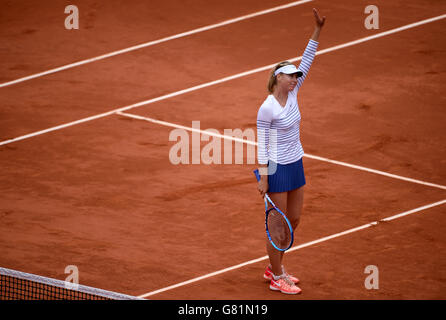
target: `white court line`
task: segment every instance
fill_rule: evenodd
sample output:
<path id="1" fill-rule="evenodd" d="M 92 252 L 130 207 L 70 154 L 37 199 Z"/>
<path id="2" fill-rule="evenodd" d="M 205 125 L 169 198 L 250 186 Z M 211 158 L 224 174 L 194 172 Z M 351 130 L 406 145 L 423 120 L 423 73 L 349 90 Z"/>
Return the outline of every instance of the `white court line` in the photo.
<path id="1" fill-rule="evenodd" d="M 292 7 L 309 2 L 313 1 L 315 0 L 301 0 L 278 6 L 246 15 L 231 19 L 218 23 L 202 27 L 167 37 L 133 46 L 102 55 L 69 64 L 42 72 L 0 84 L 0 88 L 8 86 L 29 80 L 51 74 L 86 64 L 101 60 L 122 54 L 137 50 L 158 44 L 172 40 L 184 37 L 213 29 L 234 23 L 274 12 Z"/>
<path id="2" fill-rule="evenodd" d="M 437 206 L 442 205 L 446 203 L 446 199 L 440 201 L 423 206 L 392 216 L 357 227 L 346 230 L 345 231 L 328 236 L 309 242 L 290 248 L 287 252 L 291 252 L 333 239 L 365 229 L 377 225 L 381 222 L 387 222 L 396 219 Z M 196 282 L 209 278 L 253 264 L 261 261 L 268 260 L 268 255 L 262 257 L 238 264 L 234 266 L 223 269 L 198 277 L 182 282 L 163 288 L 140 295 L 139 298 L 145 298 L 167 291 L 190 284 Z"/>
<path id="3" fill-rule="evenodd" d="M 252 145 L 257 146 L 257 143 L 254 141 L 242 139 L 236 137 L 224 135 L 213 132 L 208 131 L 190 127 L 188 127 L 172 123 L 151 118 L 141 116 L 133 114 L 121 112 L 117 112 L 117 114 L 123 116 L 145 121 L 165 126 L 181 129 L 192 132 L 194 132 L 228 140 L 231 140 Z"/>
<path id="4" fill-rule="evenodd" d="M 120 111 L 126 111 L 138 107 L 150 104 L 155 102 L 165 100 L 180 95 L 218 84 L 246 76 L 271 69 L 276 64 L 272 64 L 244 72 L 192 87 L 154 98 L 143 101 L 130 105 L 92 116 L 46 129 L 0 142 L 0 146 L 3 145 L 19 141 L 47 133 L 83 123 L 108 116 Z M 374 39 L 419 26 L 446 18 L 446 14 L 443 15 L 424 20 L 397 28 L 380 33 L 343 44 L 324 49 L 316 52 L 316 55 L 324 54 L 330 52 L 354 45 Z M 300 60 L 303 57 L 287 59 L 293 62 Z"/>
<path id="5" fill-rule="evenodd" d="M 344 162 L 333 160 L 326 158 L 305 153 L 304 156 L 312 159 L 326 162 L 347 167 L 376 174 L 381 175 L 392 178 L 423 185 L 442 189 L 446 191 L 446 186 L 441 185 L 427 182 L 393 174 L 361 166 L 351 164 Z M 165 126 L 167 126 L 208 135 L 209 136 L 213 136 L 219 138 L 235 141 L 252 145 L 257 146 L 257 142 L 253 141 L 242 139 L 236 137 L 224 135 L 195 128 L 188 127 L 151 118 L 128 113 L 121 112 L 117 112 L 119 115 L 149 122 Z"/>
<path id="6" fill-rule="evenodd" d="M 446 186 L 427 182 L 410 178 L 389 173 L 361 166 L 351 164 L 344 162 L 333 160 L 326 158 L 308 154 L 305 154 L 306 157 L 313 159 L 331 163 L 351 168 L 369 172 L 397 179 L 402 180 L 409 182 L 420 184 L 427 186 L 438 188 L 445 190 L 446 190 Z"/>

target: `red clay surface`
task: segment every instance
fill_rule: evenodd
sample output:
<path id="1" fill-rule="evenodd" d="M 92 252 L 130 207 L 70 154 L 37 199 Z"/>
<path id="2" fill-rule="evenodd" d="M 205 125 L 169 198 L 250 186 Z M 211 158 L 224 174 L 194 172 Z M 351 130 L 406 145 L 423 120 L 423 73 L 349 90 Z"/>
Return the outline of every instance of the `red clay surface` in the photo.
<path id="1" fill-rule="evenodd" d="M 169 162 L 170 127 L 113 115 L 60 130 L 0 146 L 0 239 L 3 245 L 0 266 L 63 279 L 66 265 L 78 265 L 81 283 L 136 296 L 264 256 L 263 204 L 257 192 L 252 165 L 174 165 Z M 316 6 L 328 19 L 320 39 L 319 50 L 445 13 L 446 4 L 436 1 L 420 4 L 416 1 L 375 1 L 380 10 L 380 30 L 366 30 L 363 24 L 365 3 L 351 0 L 342 2 L 316 1 L 57 73 L 0 89 L 0 141 L 27 134 L 301 55 L 313 28 L 311 8 Z M 302 142 L 307 153 L 442 185 L 446 184 L 444 137 L 446 65 L 445 19 L 337 51 L 317 56 L 298 98 L 302 116 Z M 286 267 L 301 279 L 303 294 L 291 297 L 270 291 L 262 276 L 267 260 L 155 295 L 150 299 L 444 299 L 446 294 L 445 227 L 445 209 L 443 205 L 286 254 Z M 143 0 L 124 5 L 119 1 L 96 2 L 78 1 L 81 30 L 65 31 L 63 5 L 47 3 L 8 2 L 8 10 L 1 11 L 1 83 L 44 70 L 286 3 L 274 1 L 215 2 L 170 0 L 150 6 Z M 446 198 L 444 190 L 305 158 L 304 163 L 307 179 L 304 210 L 295 245 L 302 244 Z M 190 127 L 193 120 L 200 120 L 201 129 L 255 129 L 256 111 L 266 96 L 267 71 L 265 71 L 130 110 L 128 112 Z M 375 264 L 380 270 L 379 290 L 366 290 L 364 267 Z"/>

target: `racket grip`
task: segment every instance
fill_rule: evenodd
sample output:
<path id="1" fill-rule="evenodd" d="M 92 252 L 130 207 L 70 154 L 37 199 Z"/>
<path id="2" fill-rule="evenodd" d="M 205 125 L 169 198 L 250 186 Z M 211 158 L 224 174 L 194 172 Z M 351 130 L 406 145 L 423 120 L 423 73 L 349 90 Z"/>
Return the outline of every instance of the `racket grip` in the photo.
<path id="1" fill-rule="evenodd" d="M 260 181 L 260 177 L 259 170 L 257 169 L 253 171 L 256 177 L 257 181 Z"/>

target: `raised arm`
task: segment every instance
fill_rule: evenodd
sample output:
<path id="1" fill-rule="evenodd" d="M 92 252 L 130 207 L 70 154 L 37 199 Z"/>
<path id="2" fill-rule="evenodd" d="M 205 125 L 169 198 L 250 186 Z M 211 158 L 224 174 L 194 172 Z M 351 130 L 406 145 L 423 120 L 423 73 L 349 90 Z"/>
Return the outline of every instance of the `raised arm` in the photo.
<path id="1" fill-rule="evenodd" d="M 321 19 L 317 10 L 313 8 L 313 11 L 315 18 L 316 25 L 312 36 L 310 39 L 308 44 L 303 54 L 301 62 L 298 69 L 303 72 L 302 76 L 298 78 L 298 83 L 294 90 L 295 95 L 302 85 L 308 73 L 314 59 L 317 49 L 320 32 L 325 22 L 325 16 Z"/>
<path id="2" fill-rule="evenodd" d="M 316 25 L 313 33 L 311 39 L 317 42 L 320 34 L 320 32 L 325 22 L 326 17 L 324 16 L 321 18 L 317 10 L 318 9 L 313 8 L 313 11 L 315 18 Z"/>

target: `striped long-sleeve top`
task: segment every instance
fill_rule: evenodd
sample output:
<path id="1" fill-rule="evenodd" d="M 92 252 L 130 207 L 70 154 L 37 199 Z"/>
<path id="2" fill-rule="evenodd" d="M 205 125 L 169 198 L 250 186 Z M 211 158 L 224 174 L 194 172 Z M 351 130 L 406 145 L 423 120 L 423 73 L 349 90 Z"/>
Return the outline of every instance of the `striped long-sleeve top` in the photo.
<path id="1" fill-rule="evenodd" d="M 300 139 L 300 125 L 301 117 L 297 101 L 297 94 L 307 75 L 316 53 L 318 42 L 310 39 L 305 50 L 300 64 L 298 68 L 304 74 L 298 80 L 296 87 L 288 93 L 286 105 L 283 108 L 272 94 L 268 96 L 259 109 L 257 117 L 257 140 L 258 144 L 257 155 L 259 164 L 267 164 L 269 160 L 281 164 L 288 164 L 300 160 L 304 154 Z"/>

